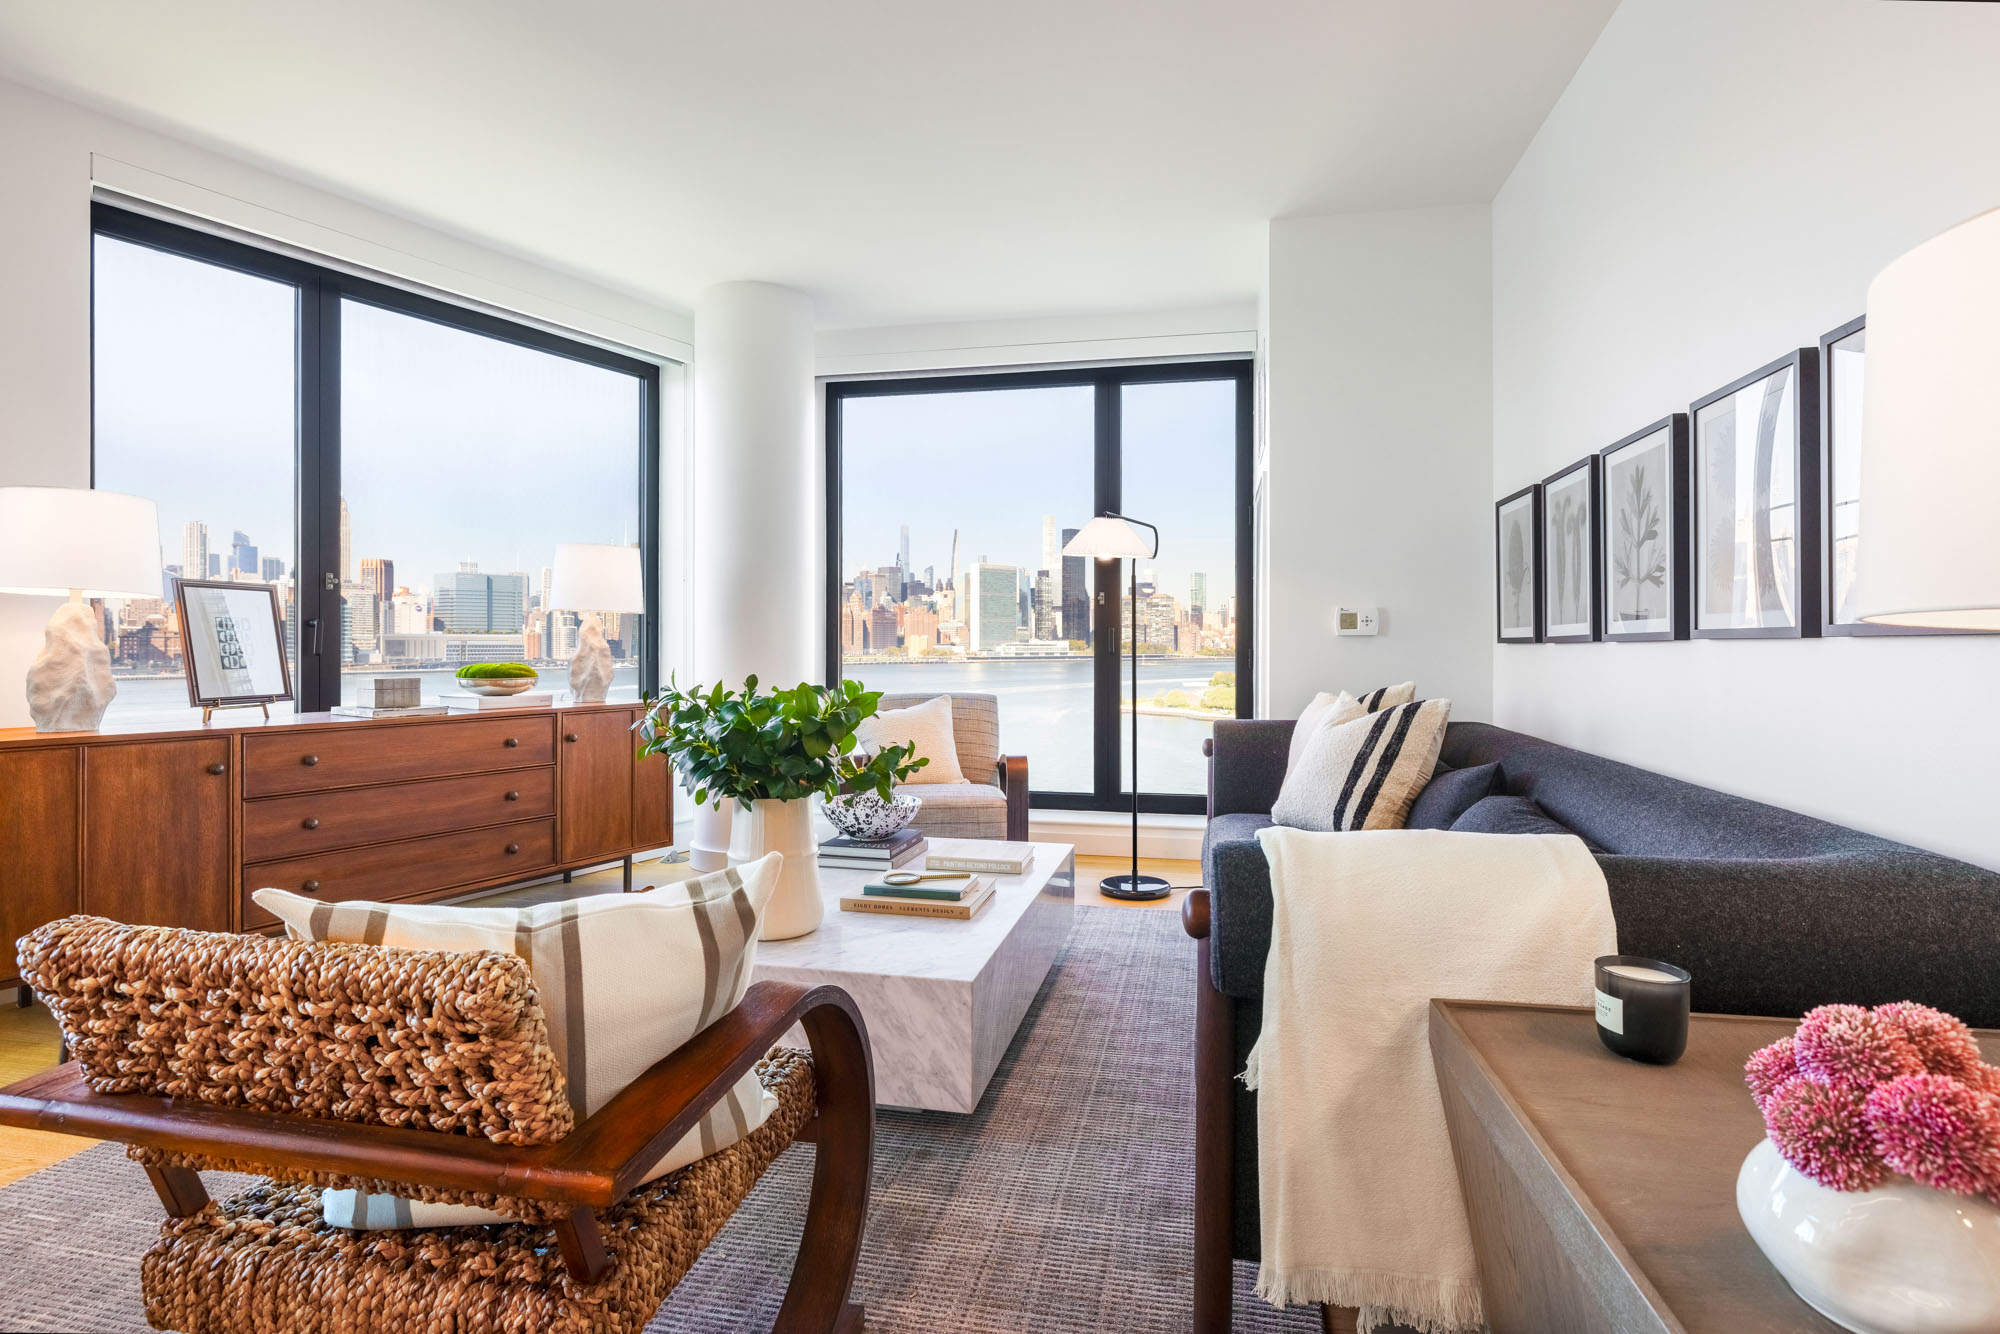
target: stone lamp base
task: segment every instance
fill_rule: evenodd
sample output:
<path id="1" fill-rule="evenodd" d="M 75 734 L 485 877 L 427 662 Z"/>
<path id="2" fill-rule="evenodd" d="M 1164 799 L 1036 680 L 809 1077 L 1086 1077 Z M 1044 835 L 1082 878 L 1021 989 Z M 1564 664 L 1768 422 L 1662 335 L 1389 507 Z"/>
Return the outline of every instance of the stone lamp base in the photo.
<path id="1" fill-rule="evenodd" d="M 578 646 L 570 664 L 569 680 L 573 697 L 580 702 L 604 702 L 613 679 L 613 658 L 602 626 L 596 613 L 585 612 L 581 621 Z"/>
<path id="2" fill-rule="evenodd" d="M 88 606 L 75 596 L 56 611 L 46 626 L 44 646 L 29 669 L 26 680 L 29 713 L 38 732 L 95 731 L 117 692 L 111 673 L 109 653 L 96 620 Z"/>

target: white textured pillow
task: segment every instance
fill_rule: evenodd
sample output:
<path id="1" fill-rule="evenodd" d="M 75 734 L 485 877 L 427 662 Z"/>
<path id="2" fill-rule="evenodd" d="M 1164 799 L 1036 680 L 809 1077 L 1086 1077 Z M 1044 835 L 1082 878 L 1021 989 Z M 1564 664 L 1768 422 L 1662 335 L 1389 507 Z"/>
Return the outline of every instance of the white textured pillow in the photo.
<path id="1" fill-rule="evenodd" d="M 1413 802 L 1433 775 L 1450 712 L 1450 700 L 1430 700 L 1403 704 L 1341 722 L 1330 716 L 1308 737 L 1298 764 L 1286 775 L 1271 814 L 1275 824 L 1321 832 L 1404 828 Z"/>
<path id="2" fill-rule="evenodd" d="M 939 696 L 908 708 L 884 712 L 863 721 L 856 731 L 857 746 L 872 752 L 889 745 L 915 745 L 915 756 L 928 759 L 929 763 L 905 780 L 907 784 L 964 784 L 969 781 L 962 773 L 957 756 L 952 721 L 952 699 L 948 696 Z"/>
<path id="3" fill-rule="evenodd" d="M 517 908 L 322 901 L 267 887 L 254 892 L 253 900 L 284 922 L 292 938 L 436 950 L 491 950 L 527 959 L 579 1121 L 601 1108 L 636 1078 L 736 1006 L 749 984 L 759 928 L 783 859 L 774 852 L 752 862 L 642 894 L 609 894 Z M 644 1178 L 654 1179 L 731 1145 L 764 1122 L 776 1105 L 753 1071 L 740 1080 Z M 322 1213 L 329 1225 L 356 1228 L 434 1227 L 510 1221 L 486 1210 L 331 1189 L 323 1194 Z"/>
<path id="4" fill-rule="evenodd" d="M 1298 765 L 1308 739 L 1328 722 L 1338 723 L 1414 700 L 1415 688 L 1413 681 L 1381 687 L 1358 698 L 1344 691 L 1337 695 L 1320 691 L 1297 718 L 1288 751 L 1287 774 Z"/>

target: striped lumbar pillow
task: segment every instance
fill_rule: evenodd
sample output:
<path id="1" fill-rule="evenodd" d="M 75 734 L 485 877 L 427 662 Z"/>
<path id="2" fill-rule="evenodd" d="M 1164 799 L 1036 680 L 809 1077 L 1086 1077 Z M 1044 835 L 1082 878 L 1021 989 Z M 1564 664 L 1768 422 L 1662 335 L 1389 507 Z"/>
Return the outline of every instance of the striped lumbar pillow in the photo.
<path id="1" fill-rule="evenodd" d="M 1316 831 L 1403 828 L 1414 800 L 1432 776 L 1451 709 L 1449 699 L 1403 703 L 1341 722 L 1332 714 L 1305 740 L 1298 764 L 1287 773 L 1271 815 L 1276 824 Z"/>
<path id="2" fill-rule="evenodd" d="M 1295 724 L 1288 753 L 1287 772 L 1297 766 L 1308 740 L 1324 725 L 1343 722 L 1390 707 L 1411 702 L 1415 696 L 1414 682 L 1405 682 L 1397 685 L 1380 687 L 1357 698 L 1345 691 L 1334 694 L 1320 691 L 1301 713 Z"/>
<path id="3" fill-rule="evenodd" d="M 433 950 L 493 950 L 527 959 L 579 1122 L 736 1005 L 749 985 L 759 924 L 776 883 L 781 856 L 772 853 L 759 860 L 639 895 L 611 894 L 517 908 L 321 901 L 265 887 L 252 899 L 284 922 L 294 939 L 364 943 Z M 753 1071 L 745 1075 L 645 1177 L 648 1181 L 729 1146 L 762 1124 L 776 1105 Z M 356 1228 L 432 1227 L 510 1221 L 486 1210 L 331 1189 L 323 1194 L 322 1211 L 327 1224 Z"/>

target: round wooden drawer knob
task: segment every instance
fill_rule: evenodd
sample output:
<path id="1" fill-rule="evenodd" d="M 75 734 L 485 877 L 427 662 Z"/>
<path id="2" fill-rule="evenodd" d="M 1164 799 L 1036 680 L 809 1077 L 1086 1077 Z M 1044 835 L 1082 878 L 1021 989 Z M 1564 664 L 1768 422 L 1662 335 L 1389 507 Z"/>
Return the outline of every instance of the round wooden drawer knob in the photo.
<path id="1" fill-rule="evenodd" d="M 212 775 L 221 775 L 225 773 L 227 767 L 225 763 L 218 762 L 207 766 L 207 772 Z"/>
<path id="2" fill-rule="evenodd" d="M 318 828 L 320 823 L 318 819 L 314 817 L 308 817 L 302 821 L 302 827 L 307 830 L 313 830 Z"/>
<path id="3" fill-rule="evenodd" d="M 315 879 L 310 879 L 302 883 L 301 889 L 304 893 L 315 893 L 319 888 L 319 882 Z"/>
<path id="4" fill-rule="evenodd" d="M 510 855 L 519 853 L 519 843 L 509 843 L 505 848 L 505 852 Z"/>
<path id="5" fill-rule="evenodd" d="M 505 794 L 504 799 L 510 802 L 518 801 L 520 795 L 518 791 L 510 791 Z"/>
<path id="6" fill-rule="evenodd" d="M 569 743 L 576 743 L 579 739 L 579 735 L 573 732 L 565 734 L 565 741 Z"/>
<path id="7" fill-rule="evenodd" d="M 309 754 L 302 757 L 301 763 L 306 767 L 315 767 L 319 762 L 319 758 L 315 755 Z"/>
<path id="8" fill-rule="evenodd" d="M 513 737 L 505 738 L 504 746 L 508 748 L 516 748 L 519 744 L 518 738 Z"/>

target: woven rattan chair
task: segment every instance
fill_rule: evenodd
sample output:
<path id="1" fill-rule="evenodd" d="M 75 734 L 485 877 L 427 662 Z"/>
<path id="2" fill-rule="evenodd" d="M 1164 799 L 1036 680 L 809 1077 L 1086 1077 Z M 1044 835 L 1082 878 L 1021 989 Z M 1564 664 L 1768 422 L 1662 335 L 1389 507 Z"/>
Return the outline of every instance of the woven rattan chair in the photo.
<path id="1" fill-rule="evenodd" d="M 0 1092 L 0 1124 L 120 1141 L 145 1169 L 169 1217 L 141 1269 L 148 1322 L 187 1334 L 308 1334 L 640 1331 L 777 1155 L 796 1139 L 817 1143 L 812 1191 L 794 1271 L 773 1328 L 786 1334 L 859 1334 L 863 1312 L 848 1299 L 862 1234 L 873 1148 L 873 1086 L 866 1032 L 853 1002 L 842 990 L 756 982 L 740 1004 L 577 1126 L 525 961 L 493 952 L 444 953 L 135 927 L 71 916 L 21 940 L 23 975 L 58 1018 L 72 1060 Z M 320 1190 L 328 1186 L 492 1209 L 515 1221 L 495 1225 L 363 1232 L 330 1227 L 320 1216 Z M 639 1178 L 753 1067 L 779 1104 L 766 1123 L 730 1147 L 650 1183 Z M 253 1172 L 270 1180 L 223 1201 L 210 1201 L 197 1171 Z M 811 1054 L 772 1045 L 796 1023 L 804 1026 Z"/>

